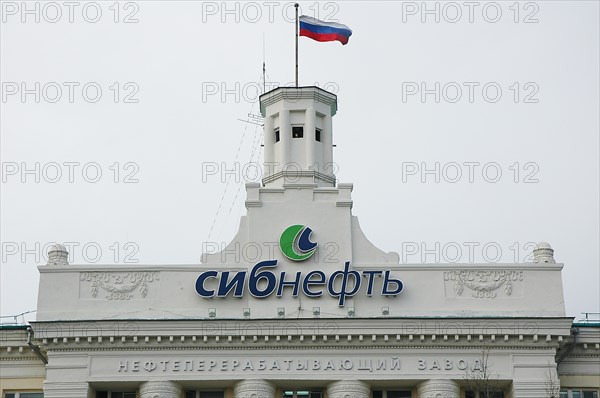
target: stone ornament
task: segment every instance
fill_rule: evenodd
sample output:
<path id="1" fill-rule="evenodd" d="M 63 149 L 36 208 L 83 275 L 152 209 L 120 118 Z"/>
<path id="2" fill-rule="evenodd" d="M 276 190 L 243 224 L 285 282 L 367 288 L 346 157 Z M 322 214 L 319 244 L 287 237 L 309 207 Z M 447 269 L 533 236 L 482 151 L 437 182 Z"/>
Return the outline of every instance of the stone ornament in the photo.
<path id="1" fill-rule="evenodd" d="M 275 386 L 271 383 L 267 381 L 261 379 L 249 380 L 251 379 L 241 381 L 234 386 L 234 398 L 274 398 L 275 390 Z"/>
<path id="2" fill-rule="evenodd" d="M 159 272 L 83 272 L 80 277 L 80 281 L 88 281 L 92 282 L 91 287 L 91 293 L 93 297 L 97 297 L 99 288 L 110 294 L 104 297 L 110 300 L 128 300 L 134 297 L 134 291 L 139 288 L 139 293 L 143 299 L 146 297 L 148 292 L 148 285 L 155 281 L 159 280 Z"/>
<path id="3" fill-rule="evenodd" d="M 359 381 L 353 380 L 344 380 L 340 381 L 337 381 L 328 385 L 327 389 L 328 397 L 331 398 L 368 398 L 370 395 L 370 387 L 365 383 Z"/>
<path id="4" fill-rule="evenodd" d="M 547 242 L 540 242 L 537 247 L 537 248 L 533 250 L 534 259 L 534 263 L 550 263 L 552 264 L 556 263 L 554 256 L 554 251 L 551 247 Z"/>
<path id="5" fill-rule="evenodd" d="M 472 290 L 474 292 L 472 296 L 478 298 L 493 298 L 497 297 L 497 290 L 502 287 L 507 297 L 513 293 L 513 281 L 522 281 L 523 276 L 521 271 L 489 270 L 465 271 L 467 270 L 456 270 L 444 274 L 446 279 L 455 280 L 455 293 L 459 296 L 463 295 L 465 288 Z"/>
<path id="6" fill-rule="evenodd" d="M 456 382 L 449 380 L 428 380 L 421 383 L 417 386 L 417 398 L 459 398 L 460 394 L 460 389 Z"/>
<path id="7" fill-rule="evenodd" d="M 69 265 L 68 260 L 68 252 L 64 246 L 60 244 L 55 244 L 49 249 L 48 254 L 48 261 L 47 265 L 60 266 L 64 266 Z"/>
<path id="8" fill-rule="evenodd" d="M 142 384 L 139 389 L 140 393 L 140 398 L 180 398 L 182 391 L 181 387 L 177 384 L 171 381 L 149 381 Z"/>

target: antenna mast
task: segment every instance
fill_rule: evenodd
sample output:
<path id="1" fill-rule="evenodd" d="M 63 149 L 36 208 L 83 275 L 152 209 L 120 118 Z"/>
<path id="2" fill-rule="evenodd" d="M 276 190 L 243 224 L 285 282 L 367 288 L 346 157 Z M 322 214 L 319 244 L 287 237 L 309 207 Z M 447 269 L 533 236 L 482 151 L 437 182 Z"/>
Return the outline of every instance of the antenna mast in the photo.
<path id="1" fill-rule="evenodd" d="M 265 47 L 265 34 L 263 31 L 263 71 L 262 69 L 263 75 L 263 93 L 267 92 L 266 91 L 266 76 L 265 78 L 266 72 L 265 53 L 266 52 Z"/>

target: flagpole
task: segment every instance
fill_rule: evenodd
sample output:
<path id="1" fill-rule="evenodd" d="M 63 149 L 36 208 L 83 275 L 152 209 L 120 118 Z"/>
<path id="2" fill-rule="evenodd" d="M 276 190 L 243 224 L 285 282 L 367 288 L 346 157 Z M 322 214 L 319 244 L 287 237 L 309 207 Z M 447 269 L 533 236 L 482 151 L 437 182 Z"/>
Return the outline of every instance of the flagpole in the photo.
<path id="1" fill-rule="evenodd" d="M 295 8 L 295 14 L 296 18 L 295 23 L 295 84 L 297 88 L 298 86 L 298 38 L 299 30 L 298 32 L 299 27 L 298 14 L 298 9 L 299 5 L 300 4 L 296 3 L 294 4 Z"/>

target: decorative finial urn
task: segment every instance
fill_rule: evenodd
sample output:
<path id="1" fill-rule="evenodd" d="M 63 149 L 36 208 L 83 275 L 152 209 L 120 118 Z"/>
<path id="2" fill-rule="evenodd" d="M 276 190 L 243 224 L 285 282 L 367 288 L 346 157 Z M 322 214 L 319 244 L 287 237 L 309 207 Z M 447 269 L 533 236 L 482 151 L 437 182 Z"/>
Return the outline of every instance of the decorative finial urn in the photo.
<path id="1" fill-rule="evenodd" d="M 48 254 L 48 261 L 47 265 L 58 265 L 60 266 L 69 265 L 68 260 L 68 252 L 64 246 L 60 244 L 55 244 L 49 249 Z"/>
<path id="2" fill-rule="evenodd" d="M 534 263 L 556 263 L 554 256 L 554 251 L 548 242 L 540 242 L 537 246 L 533 251 Z"/>

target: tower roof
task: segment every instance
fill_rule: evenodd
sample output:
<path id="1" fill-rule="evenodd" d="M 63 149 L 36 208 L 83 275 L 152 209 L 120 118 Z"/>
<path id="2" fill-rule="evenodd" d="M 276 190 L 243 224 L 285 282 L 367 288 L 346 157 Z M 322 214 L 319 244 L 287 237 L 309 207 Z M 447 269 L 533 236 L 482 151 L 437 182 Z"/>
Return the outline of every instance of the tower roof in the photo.
<path id="1" fill-rule="evenodd" d="M 312 99 L 323 103 L 331 107 L 331 116 L 335 115 L 337 111 L 337 96 L 332 93 L 315 86 L 304 86 L 302 87 L 278 87 L 263 94 L 259 97 L 260 103 L 260 111 L 262 116 L 266 117 L 266 107 L 282 100 L 293 102 L 302 99 Z"/>

